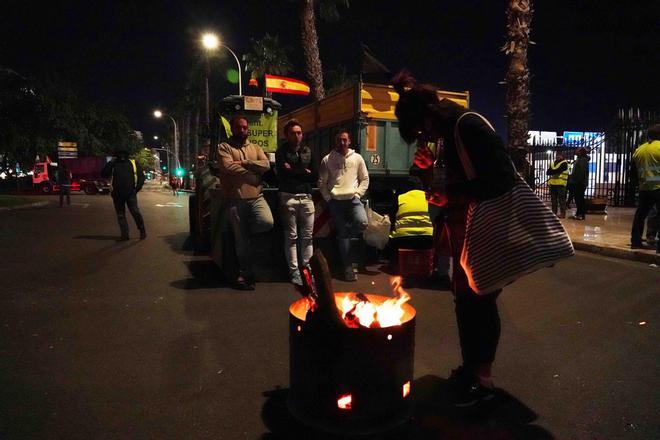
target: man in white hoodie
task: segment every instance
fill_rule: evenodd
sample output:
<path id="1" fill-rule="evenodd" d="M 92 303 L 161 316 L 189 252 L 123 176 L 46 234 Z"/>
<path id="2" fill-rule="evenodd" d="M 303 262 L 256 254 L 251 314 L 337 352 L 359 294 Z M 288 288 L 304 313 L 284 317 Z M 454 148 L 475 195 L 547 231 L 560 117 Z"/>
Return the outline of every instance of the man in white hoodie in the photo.
<path id="1" fill-rule="evenodd" d="M 319 169 L 319 188 L 321 193 L 328 205 L 334 221 L 341 260 L 344 270 L 344 281 L 356 281 L 357 277 L 348 258 L 350 247 L 350 237 L 353 232 L 363 232 L 367 226 L 368 221 L 365 209 L 361 201 L 369 186 L 369 177 L 366 165 L 361 155 L 349 148 L 351 144 L 349 132 L 342 130 L 335 136 L 335 149 L 322 159 Z"/>

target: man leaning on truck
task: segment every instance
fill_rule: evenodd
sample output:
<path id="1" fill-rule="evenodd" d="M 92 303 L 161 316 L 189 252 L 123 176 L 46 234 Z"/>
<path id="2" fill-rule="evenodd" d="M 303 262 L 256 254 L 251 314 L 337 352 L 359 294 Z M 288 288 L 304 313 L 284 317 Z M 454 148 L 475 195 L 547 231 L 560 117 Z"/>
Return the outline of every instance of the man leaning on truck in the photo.
<path id="1" fill-rule="evenodd" d="M 268 158 L 260 147 L 248 141 L 248 120 L 242 116 L 235 116 L 230 122 L 232 137 L 226 142 L 221 143 L 218 148 L 218 168 L 220 175 L 220 185 L 223 197 L 228 202 L 228 209 L 229 219 L 234 235 L 239 268 L 239 274 L 233 285 L 240 290 L 254 290 L 255 282 L 252 267 L 252 261 L 251 241 L 254 234 L 263 233 L 272 229 L 274 223 L 271 211 L 262 193 L 262 175 L 270 170 L 270 163 Z"/>

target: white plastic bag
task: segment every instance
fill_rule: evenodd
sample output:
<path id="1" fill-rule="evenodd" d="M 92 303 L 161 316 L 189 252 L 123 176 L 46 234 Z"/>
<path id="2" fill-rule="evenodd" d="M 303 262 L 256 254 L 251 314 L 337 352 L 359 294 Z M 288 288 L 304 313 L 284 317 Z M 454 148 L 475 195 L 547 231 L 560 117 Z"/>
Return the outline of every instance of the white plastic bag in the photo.
<path id="1" fill-rule="evenodd" d="M 372 210 L 371 208 L 367 207 L 367 213 L 368 223 L 367 227 L 363 233 L 363 237 L 366 243 L 381 250 L 384 249 L 388 242 L 391 226 L 390 218 L 387 215 L 383 216 Z"/>

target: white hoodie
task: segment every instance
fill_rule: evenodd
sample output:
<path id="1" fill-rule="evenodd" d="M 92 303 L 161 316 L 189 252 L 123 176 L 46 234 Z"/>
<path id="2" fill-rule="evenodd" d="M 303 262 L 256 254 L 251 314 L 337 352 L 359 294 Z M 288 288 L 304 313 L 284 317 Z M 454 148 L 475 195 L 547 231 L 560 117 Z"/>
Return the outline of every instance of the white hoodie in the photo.
<path id="1" fill-rule="evenodd" d="M 327 202 L 331 199 L 342 200 L 350 200 L 356 197 L 361 198 L 365 193 L 369 185 L 369 176 L 366 165 L 361 155 L 356 153 L 353 149 L 349 149 L 345 156 L 333 149 L 331 152 L 322 159 L 319 169 L 319 182 L 318 184 L 321 194 Z"/>

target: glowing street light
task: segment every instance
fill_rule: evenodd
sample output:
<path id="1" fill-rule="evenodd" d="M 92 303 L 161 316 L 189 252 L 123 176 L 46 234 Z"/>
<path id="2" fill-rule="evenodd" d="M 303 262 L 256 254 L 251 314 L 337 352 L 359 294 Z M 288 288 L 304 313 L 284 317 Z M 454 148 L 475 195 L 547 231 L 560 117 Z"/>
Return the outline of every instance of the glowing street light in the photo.
<path id="1" fill-rule="evenodd" d="M 207 33 L 202 36 L 202 43 L 205 48 L 210 50 L 214 50 L 218 48 L 220 44 L 219 39 L 215 34 L 211 33 Z"/>
<path id="2" fill-rule="evenodd" d="M 177 125 L 175 120 L 172 116 L 165 114 L 159 110 L 155 110 L 153 113 L 154 117 L 159 119 L 165 116 L 169 117 L 173 124 L 174 132 L 174 148 L 175 166 L 179 168 L 179 141 L 178 130 Z"/>
<path id="3" fill-rule="evenodd" d="M 201 40 L 204 48 L 209 51 L 213 51 L 217 49 L 222 46 L 228 50 L 234 58 L 237 64 L 238 68 L 238 74 L 239 96 L 242 96 L 242 77 L 240 61 L 234 52 L 226 45 L 222 43 L 217 35 L 213 33 L 204 33 Z"/>

